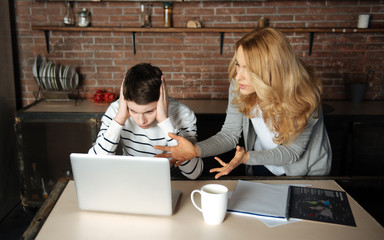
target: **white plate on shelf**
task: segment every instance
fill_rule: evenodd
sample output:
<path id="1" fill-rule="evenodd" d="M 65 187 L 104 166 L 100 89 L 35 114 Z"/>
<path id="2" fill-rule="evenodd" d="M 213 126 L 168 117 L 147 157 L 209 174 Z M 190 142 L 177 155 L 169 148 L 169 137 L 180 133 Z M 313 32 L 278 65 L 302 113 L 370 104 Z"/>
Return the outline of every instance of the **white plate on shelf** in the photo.
<path id="1" fill-rule="evenodd" d="M 47 63 L 48 62 L 44 61 L 41 66 L 40 71 L 40 81 L 42 82 L 44 90 L 45 88 L 46 90 L 47 86 L 44 75 L 45 69 L 47 65 Z"/>
<path id="2" fill-rule="evenodd" d="M 42 86 L 42 82 L 40 81 L 39 74 L 39 69 L 42 62 L 42 58 L 39 54 L 38 56 L 36 56 L 33 67 L 33 75 L 37 83 L 41 88 Z"/>
<path id="3" fill-rule="evenodd" d="M 52 83 L 51 80 L 51 76 L 50 72 L 52 64 L 52 62 L 49 62 L 46 69 L 46 76 L 45 74 L 47 85 L 48 85 L 48 89 L 53 89 Z"/>
<path id="4" fill-rule="evenodd" d="M 63 74 L 64 72 L 64 67 L 65 66 L 61 65 L 59 67 L 59 77 L 62 89 L 65 90 L 66 88 Z"/>
<path id="5" fill-rule="evenodd" d="M 75 71 L 74 67 L 72 65 L 68 65 L 67 78 L 66 76 L 67 81 L 67 85 L 68 89 L 73 89 L 72 79 L 73 79 Z"/>
<path id="6" fill-rule="evenodd" d="M 43 73 L 43 78 L 45 83 L 46 89 L 51 89 L 52 87 L 51 88 L 50 77 L 50 68 L 52 63 L 51 62 L 47 62 L 47 64 L 45 66 Z"/>
<path id="7" fill-rule="evenodd" d="M 45 89 L 47 88 L 44 76 L 44 72 L 47 62 L 45 58 L 43 58 L 39 68 L 38 70 L 39 74 L 39 79 L 41 83 L 43 88 Z"/>
<path id="8" fill-rule="evenodd" d="M 77 89 L 79 82 L 79 76 L 77 72 L 76 71 L 74 76 L 73 80 L 74 78 L 73 83 L 73 89 Z"/>
<path id="9" fill-rule="evenodd" d="M 55 70 L 56 68 L 56 64 L 53 63 L 51 67 L 51 82 L 53 86 L 54 89 L 57 90 L 58 90 L 57 82 L 56 81 L 56 74 Z"/>
<path id="10" fill-rule="evenodd" d="M 65 89 L 68 90 L 69 88 L 68 79 L 68 75 L 69 65 L 66 65 L 64 69 L 63 78 L 64 83 L 65 81 Z"/>
<path id="11" fill-rule="evenodd" d="M 51 62 L 51 63 L 48 70 L 48 78 L 50 85 L 51 89 L 55 89 L 54 83 L 53 82 L 52 69 L 54 64 Z"/>
<path id="12" fill-rule="evenodd" d="M 74 66 L 71 66 L 70 71 L 71 75 L 70 73 L 71 77 L 70 76 L 71 81 L 70 79 L 71 84 L 71 88 L 74 89 L 76 88 L 76 78 L 75 80 L 76 76 L 75 78 L 76 74 L 76 71 Z"/>
<path id="13" fill-rule="evenodd" d="M 62 89 L 61 83 L 59 75 L 59 67 L 60 67 L 59 65 L 55 65 L 55 71 L 54 69 L 56 84 L 58 90 L 61 89 Z"/>

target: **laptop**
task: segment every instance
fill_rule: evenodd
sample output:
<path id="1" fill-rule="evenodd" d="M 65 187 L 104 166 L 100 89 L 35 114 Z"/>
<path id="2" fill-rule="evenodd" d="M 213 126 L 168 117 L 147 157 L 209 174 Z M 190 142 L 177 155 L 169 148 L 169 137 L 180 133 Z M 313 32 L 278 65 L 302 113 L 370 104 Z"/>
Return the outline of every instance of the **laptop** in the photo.
<path id="1" fill-rule="evenodd" d="M 120 213 L 169 216 L 172 215 L 180 195 L 180 191 L 175 190 L 171 191 L 170 167 L 169 160 L 165 158 L 147 157 L 137 157 L 113 155 L 92 155 L 80 153 L 71 153 L 70 158 L 76 190 L 79 208 L 83 210 Z"/>

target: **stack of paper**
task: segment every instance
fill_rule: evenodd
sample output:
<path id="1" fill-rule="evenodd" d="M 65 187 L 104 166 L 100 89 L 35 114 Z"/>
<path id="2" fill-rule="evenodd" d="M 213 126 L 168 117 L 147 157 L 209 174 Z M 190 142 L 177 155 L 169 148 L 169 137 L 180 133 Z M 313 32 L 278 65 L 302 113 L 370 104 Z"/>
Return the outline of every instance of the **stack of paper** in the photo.
<path id="1" fill-rule="evenodd" d="M 258 183 L 254 182 L 243 181 L 239 180 L 233 193 L 228 205 L 228 211 L 232 212 L 248 214 L 261 216 L 287 219 L 288 215 L 289 185 L 279 185 Z"/>

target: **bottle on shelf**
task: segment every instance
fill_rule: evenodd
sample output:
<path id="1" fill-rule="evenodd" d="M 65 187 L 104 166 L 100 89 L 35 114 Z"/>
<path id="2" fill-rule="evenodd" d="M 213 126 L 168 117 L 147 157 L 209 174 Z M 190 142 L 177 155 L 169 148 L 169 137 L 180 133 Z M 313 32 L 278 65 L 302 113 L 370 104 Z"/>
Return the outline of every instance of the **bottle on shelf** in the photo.
<path id="1" fill-rule="evenodd" d="M 149 4 L 141 4 L 141 27 L 152 27 L 151 18 L 151 5 Z"/>
<path id="2" fill-rule="evenodd" d="M 81 27 L 86 27 L 90 25 L 90 13 L 86 8 L 82 8 L 78 13 L 78 26 Z"/>
<path id="3" fill-rule="evenodd" d="M 73 26 L 75 23 L 75 16 L 70 2 L 68 1 L 66 1 L 66 13 L 64 17 L 64 25 L 67 26 Z"/>
<path id="4" fill-rule="evenodd" d="M 168 27 L 172 27 L 172 3 L 168 2 L 164 2 L 163 5 L 164 12 L 164 16 L 163 27 L 170 28 Z"/>

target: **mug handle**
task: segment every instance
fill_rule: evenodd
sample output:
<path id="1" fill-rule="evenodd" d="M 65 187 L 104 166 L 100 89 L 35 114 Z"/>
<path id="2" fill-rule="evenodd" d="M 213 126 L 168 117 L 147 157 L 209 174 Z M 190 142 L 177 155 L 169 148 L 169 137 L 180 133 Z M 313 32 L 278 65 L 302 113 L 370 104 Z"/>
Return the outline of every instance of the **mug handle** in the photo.
<path id="1" fill-rule="evenodd" d="M 194 190 L 193 192 L 192 190 L 191 196 L 191 200 L 195 208 L 199 210 L 201 213 L 202 211 L 203 210 L 199 207 L 197 205 L 194 200 L 194 193 L 199 193 L 201 196 L 201 191 L 199 190 Z"/>

